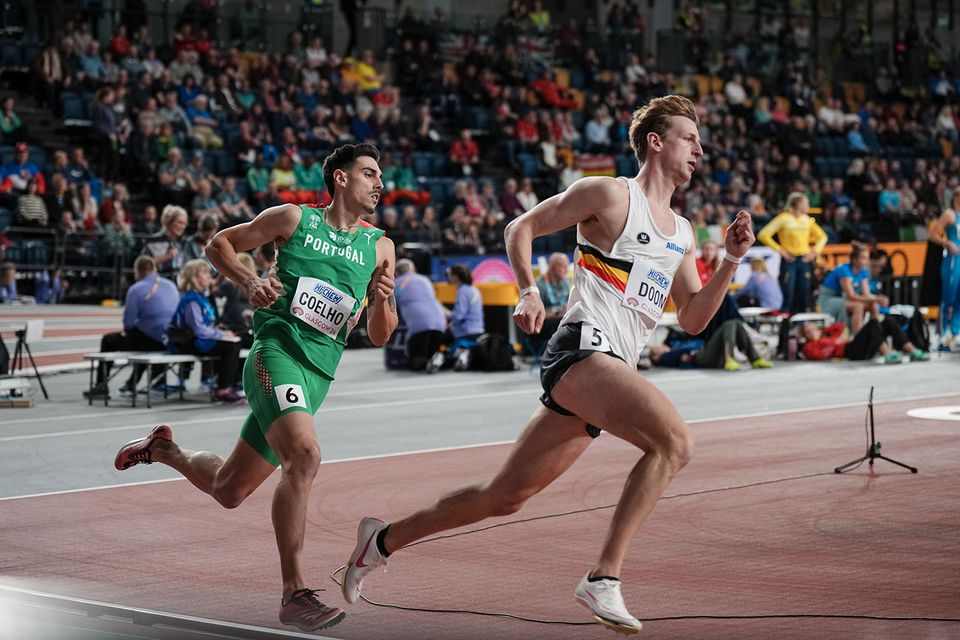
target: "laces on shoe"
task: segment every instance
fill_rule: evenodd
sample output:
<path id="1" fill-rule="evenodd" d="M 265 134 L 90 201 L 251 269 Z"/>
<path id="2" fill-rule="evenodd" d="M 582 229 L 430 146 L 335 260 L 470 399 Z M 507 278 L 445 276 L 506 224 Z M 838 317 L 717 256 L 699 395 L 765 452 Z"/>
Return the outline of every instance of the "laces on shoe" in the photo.
<path id="1" fill-rule="evenodd" d="M 295 601 L 300 604 L 316 608 L 328 608 L 319 599 L 317 595 L 320 591 L 324 591 L 324 589 L 309 589 L 306 588 L 295 591 L 291 596 L 290 603 Z"/>

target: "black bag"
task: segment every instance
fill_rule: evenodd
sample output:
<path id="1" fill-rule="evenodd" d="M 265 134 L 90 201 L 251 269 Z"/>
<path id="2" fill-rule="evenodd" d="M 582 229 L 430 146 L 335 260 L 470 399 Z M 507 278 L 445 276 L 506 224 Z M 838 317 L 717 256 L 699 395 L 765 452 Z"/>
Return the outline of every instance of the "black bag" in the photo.
<path id="1" fill-rule="evenodd" d="M 178 352 L 193 351 L 195 335 L 192 329 L 188 327 L 180 327 L 172 323 L 167 327 L 165 344 L 173 346 Z"/>
<path id="2" fill-rule="evenodd" d="M 514 350 L 505 337 L 495 333 L 484 333 L 477 340 L 477 345 L 474 351 L 474 368 L 484 371 L 496 371 L 515 370 Z"/>
<path id="3" fill-rule="evenodd" d="M 891 314 L 890 317 L 899 325 L 903 328 L 909 341 L 917 348 L 923 351 L 928 351 L 930 347 L 930 338 L 929 325 L 921 312 L 917 308 L 909 320 L 904 316 L 897 314 Z"/>

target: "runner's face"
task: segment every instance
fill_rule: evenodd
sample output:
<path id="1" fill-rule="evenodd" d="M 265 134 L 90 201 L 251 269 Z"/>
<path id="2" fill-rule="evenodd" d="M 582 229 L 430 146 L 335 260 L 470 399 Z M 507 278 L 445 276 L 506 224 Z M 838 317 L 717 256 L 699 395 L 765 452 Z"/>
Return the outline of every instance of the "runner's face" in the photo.
<path id="1" fill-rule="evenodd" d="M 381 179 L 382 173 L 377 162 L 372 157 L 362 156 L 355 161 L 352 168 L 346 172 L 347 179 L 346 190 L 352 203 L 363 209 L 366 214 L 374 213 L 379 202 L 383 184 Z"/>
<path id="2" fill-rule="evenodd" d="M 678 186 L 689 181 L 693 174 L 703 153 L 697 126 L 692 120 L 682 116 L 670 116 L 669 124 L 662 140 L 663 144 L 663 150 L 660 157 L 660 161 L 666 174 L 674 178 L 674 183 Z"/>

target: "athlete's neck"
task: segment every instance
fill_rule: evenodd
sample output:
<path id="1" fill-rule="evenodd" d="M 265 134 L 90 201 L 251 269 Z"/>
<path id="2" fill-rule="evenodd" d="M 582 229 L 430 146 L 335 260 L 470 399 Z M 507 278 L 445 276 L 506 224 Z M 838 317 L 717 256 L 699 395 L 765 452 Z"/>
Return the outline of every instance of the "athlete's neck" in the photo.
<path id="1" fill-rule="evenodd" d="M 652 211 L 656 213 L 666 213 L 670 208 L 670 202 L 676 187 L 672 180 L 663 173 L 662 169 L 657 163 L 645 162 L 635 179 L 638 183 L 651 207 Z"/>
<path id="2" fill-rule="evenodd" d="M 324 215 L 326 224 L 336 230 L 348 231 L 352 231 L 356 229 L 359 223 L 360 214 L 352 213 L 339 203 L 343 202 L 334 199 L 328 207 L 326 207 Z"/>

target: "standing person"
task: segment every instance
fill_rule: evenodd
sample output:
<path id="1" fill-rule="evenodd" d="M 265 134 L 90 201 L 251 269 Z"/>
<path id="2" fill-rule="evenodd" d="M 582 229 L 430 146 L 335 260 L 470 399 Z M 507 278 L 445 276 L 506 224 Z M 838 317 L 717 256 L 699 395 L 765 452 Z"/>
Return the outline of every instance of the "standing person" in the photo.
<path id="1" fill-rule="evenodd" d="M 123 331 L 105 334 L 101 339 L 100 352 L 126 351 L 166 351 L 164 340 L 167 328 L 179 302 L 180 295 L 174 283 L 157 274 L 154 259 L 148 256 L 139 256 L 134 263 L 135 284 L 129 287 L 124 300 Z M 93 389 L 83 393 L 84 397 L 103 397 L 108 395 L 107 379 L 111 368 L 111 362 L 101 362 Z M 125 385 L 125 389 L 134 390 L 141 372 L 137 371 Z M 151 374 L 162 372 L 162 366 Z"/>
<path id="2" fill-rule="evenodd" d="M 402 259 L 397 262 L 397 275 L 395 292 L 399 314 L 405 324 L 407 332 L 406 351 L 410 370 L 423 371 L 429 359 L 438 349 L 443 339 L 446 326 L 446 317 L 443 307 L 437 299 L 434 287 L 430 279 L 417 273 L 414 261 L 407 259 Z"/>
<path id="3" fill-rule="evenodd" d="M 951 201 L 951 207 L 945 209 L 932 229 L 929 238 L 943 247 L 943 257 L 940 270 L 941 295 L 938 317 L 938 331 L 940 338 L 939 350 L 960 350 L 960 187 L 954 189 Z"/>
<path id="4" fill-rule="evenodd" d="M 757 235 L 759 241 L 777 251 L 782 257 L 779 279 L 784 296 L 782 310 L 791 313 L 798 313 L 808 311 L 810 303 L 813 263 L 827 243 L 827 235 L 807 212 L 809 208 L 809 202 L 805 194 L 793 191 L 787 198 L 788 211 L 782 212 L 767 224 Z M 774 234 L 778 236 L 779 242 L 773 239 Z"/>
<path id="5" fill-rule="evenodd" d="M 748 212 L 741 211 L 725 236 L 726 255 L 714 278 L 702 290 L 696 269 L 693 233 L 689 224 L 668 207 L 675 188 L 689 181 L 703 152 L 698 135 L 698 119 L 692 102 L 677 95 L 654 99 L 634 113 L 628 137 L 641 168 L 635 179 L 587 177 L 547 200 L 507 226 L 507 251 L 522 293 L 514 316 L 521 329 L 530 334 L 540 330 L 546 314 L 531 271 L 532 240 L 576 224 L 580 254 L 568 312 L 540 362 L 544 395 L 503 467 L 490 482 L 457 490 L 430 507 L 389 525 L 371 517 L 360 521 L 357 545 L 346 568 L 342 586 L 347 603 L 357 601 L 364 578 L 392 553 L 423 537 L 499 515 L 512 514 L 564 472 L 603 429 L 645 451 L 629 476 L 597 560 L 575 588 L 576 598 L 593 612 L 595 621 L 620 631 L 636 634 L 642 625 L 624 606 L 619 576 L 631 539 L 675 474 L 691 459 L 694 434 L 667 398 L 635 371 L 640 352 L 655 330 L 669 294 L 675 302 L 681 327 L 690 334 L 700 333 L 718 308 L 743 254 L 754 241 Z"/>
<path id="6" fill-rule="evenodd" d="M 367 330 L 373 344 L 384 345 L 397 323 L 393 275 L 394 245 L 380 230 L 360 222 L 360 216 L 375 211 L 382 188 L 377 149 L 371 145 L 345 145 L 332 152 L 324 162 L 324 178 L 334 200 L 326 209 L 286 204 L 265 210 L 253 220 L 219 232 L 207 247 L 207 256 L 222 274 L 245 288 L 255 308 L 254 323 L 255 341 L 244 366 L 243 382 L 251 410 L 231 455 L 225 460 L 215 453 L 187 451 L 174 442 L 171 427 L 161 424 L 145 437 L 122 446 L 114 463 L 121 470 L 141 463 L 162 462 L 183 474 L 190 482 L 228 509 L 236 507 L 280 466 L 283 474 L 274 494 L 272 516 L 280 557 L 282 584 L 280 622 L 308 631 L 329 627 L 344 619 L 343 610 L 320 603 L 317 590 L 308 589 L 301 562 L 309 494 L 320 464 L 320 450 L 313 417 L 327 393 L 345 346 L 347 335 L 358 317 L 365 298 L 369 300 Z M 262 277 L 242 265 L 236 254 L 275 241 L 279 245 L 276 276 Z"/>

